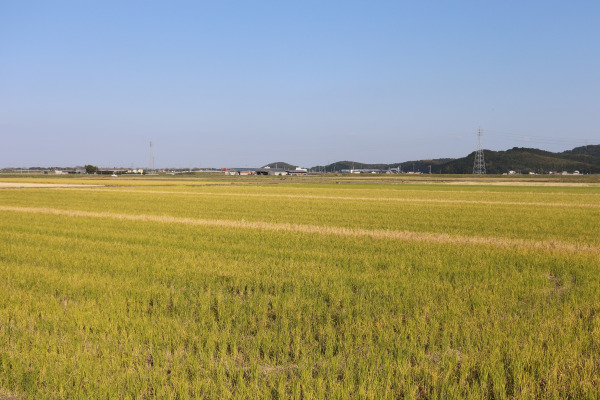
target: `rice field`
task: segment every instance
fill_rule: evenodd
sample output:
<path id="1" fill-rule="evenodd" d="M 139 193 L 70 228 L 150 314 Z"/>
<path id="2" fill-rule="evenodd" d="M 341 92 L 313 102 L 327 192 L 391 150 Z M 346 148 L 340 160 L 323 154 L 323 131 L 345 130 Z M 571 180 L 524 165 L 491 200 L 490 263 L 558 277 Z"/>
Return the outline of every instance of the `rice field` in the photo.
<path id="1" fill-rule="evenodd" d="M 600 399 L 600 183 L 589 178 L 574 180 L 443 179 L 329 176 L 294 178 L 208 176 L 204 178 L 92 179 L 0 177 L 0 182 L 36 184 L 25 189 L 6 184 L 0 196 L 0 399 L 74 398 L 341 399 L 509 399 L 513 398 Z"/>

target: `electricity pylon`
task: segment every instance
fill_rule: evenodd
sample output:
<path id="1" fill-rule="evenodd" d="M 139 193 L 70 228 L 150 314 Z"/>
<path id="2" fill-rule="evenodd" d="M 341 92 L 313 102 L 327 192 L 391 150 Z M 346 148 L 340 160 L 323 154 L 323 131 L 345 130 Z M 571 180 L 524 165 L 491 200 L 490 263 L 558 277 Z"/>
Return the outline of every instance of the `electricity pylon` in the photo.
<path id="1" fill-rule="evenodd" d="M 473 174 L 486 174 L 485 164 L 484 159 L 484 153 L 481 144 L 481 139 L 482 133 L 481 128 L 479 128 L 478 133 L 478 148 L 475 154 L 474 166 L 473 170 Z"/>

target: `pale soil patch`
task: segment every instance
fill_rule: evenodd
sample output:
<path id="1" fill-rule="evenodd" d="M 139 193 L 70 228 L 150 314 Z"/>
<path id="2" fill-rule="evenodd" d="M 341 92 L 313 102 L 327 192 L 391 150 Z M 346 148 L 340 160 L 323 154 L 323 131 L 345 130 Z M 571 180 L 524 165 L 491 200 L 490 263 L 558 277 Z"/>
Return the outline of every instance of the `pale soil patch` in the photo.
<path id="1" fill-rule="evenodd" d="M 118 193 L 170 194 L 171 195 L 179 194 L 183 195 L 208 196 L 243 197 L 254 197 L 304 199 L 342 200 L 347 201 L 381 201 L 394 202 L 417 203 L 438 203 L 461 204 L 488 205 L 530 206 L 545 207 L 565 207 L 588 208 L 600 208 L 600 204 L 582 203 L 535 202 L 496 201 L 474 200 L 448 199 L 412 198 L 367 197 L 338 196 L 306 195 L 262 193 L 228 193 L 206 192 L 165 191 L 131 190 L 120 190 L 119 188 Z M 101 189 L 86 189 L 88 190 L 105 191 Z"/>
<path id="2" fill-rule="evenodd" d="M 106 212 L 95 212 L 46 208 L 36 208 L 0 206 L 0 211 L 49 214 L 76 217 L 106 218 L 130 221 L 138 221 L 181 224 L 230 228 L 255 229 L 271 231 L 281 231 L 352 237 L 368 237 L 376 239 L 390 240 L 413 241 L 446 244 L 477 245 L 486 245 L 500 247 L 511 247 L 565 252 L 583 252 L 600 253 L 600 247 L 584 244 L 577 244 L 553 240 L 543 241 L 497 237 L 477 237 L 439 233 L 385 230 L 375 230 L 329 226 L 321 226 L 304 224 L 274 223 L 257 221 L 233 220 L 201 219 L 166 216 L 119 214 Z"/>
<path id="3" fill-rule="evenodd" d="M 577 187 L 596 187 L 600 186 L 598 183 L 580 182 L 546 182 L 524 181 L 447 181 L 442 184 L 453 185 L 479 185 L 502 186 L 539 186 L 556 187 L 560 186 Z"/>
<path id="4" fill-rule="evenodd" d="M 7 392 L 1 389 L 0 390 L 0 400 L 25 400 L 25 397 L 12 393 Z"/>
<path id="5" fill-rule="evenodd" d="M 34 183 L 12 182 L 0 182 L 0 189 L 9 189 L 32 188 L 78 188 L 97 187 L 101 187 L 105 185 L 102 185 L 66 184 L 39 183 Z"/>

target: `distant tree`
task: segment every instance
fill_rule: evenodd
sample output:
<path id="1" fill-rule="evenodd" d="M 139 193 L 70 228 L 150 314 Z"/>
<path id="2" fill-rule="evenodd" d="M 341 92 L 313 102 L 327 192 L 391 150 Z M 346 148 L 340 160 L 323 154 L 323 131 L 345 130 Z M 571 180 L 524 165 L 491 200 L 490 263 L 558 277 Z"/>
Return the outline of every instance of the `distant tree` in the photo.
<path id="1" fill-rule="evenodd" d="M 98 167 L 93 165 L 85 165 L 85 169 L 87 174 L 94 174 L 98 171 Z"/>

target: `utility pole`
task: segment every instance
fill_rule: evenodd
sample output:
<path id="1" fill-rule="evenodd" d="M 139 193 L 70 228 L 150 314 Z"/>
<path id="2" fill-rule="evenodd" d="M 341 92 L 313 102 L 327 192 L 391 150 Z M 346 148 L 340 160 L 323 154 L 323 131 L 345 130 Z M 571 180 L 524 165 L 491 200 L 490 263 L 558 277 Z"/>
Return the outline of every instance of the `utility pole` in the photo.
<path id="1" fill-rule="evenodd" d="M 474 166 L 473 170 L 473 174 L 486 174 L 485 164 L 484 159 L 484 153 L 481 144 L 481 140 L 482 132 L 481 128 L 479 128 L 478 133 L 478 146 L 477 150 L 475 154 Z"/>

